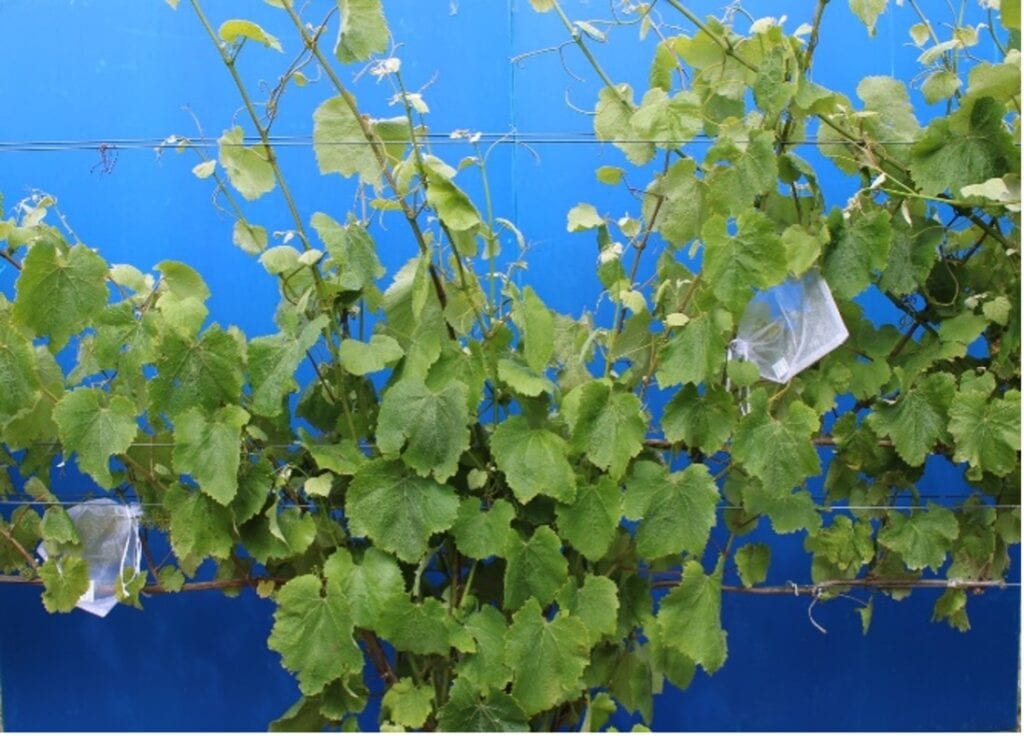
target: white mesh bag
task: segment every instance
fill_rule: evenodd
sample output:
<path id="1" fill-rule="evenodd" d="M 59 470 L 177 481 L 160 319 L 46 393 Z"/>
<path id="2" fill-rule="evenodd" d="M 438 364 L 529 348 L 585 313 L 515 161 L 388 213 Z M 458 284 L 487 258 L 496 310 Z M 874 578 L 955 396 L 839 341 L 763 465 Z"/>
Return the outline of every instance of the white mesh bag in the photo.
<path id="1" fill-rule="evenodd" d="M 800 372 L 838 347 L 846 340 L 849 334 L 842 320 L 828 285 L 817 270 L 812 270 L 799 278 L 791 278 L 779 285 L 757 293 L 748 306 L 741 319 L 736 339 L 730 345 L 730 357 L 749 360 L 757 365 L 763 379 L 785 384 Z"/>
<path id="2" fill-rule="evenodd" d="M 140 574 L 141 556 L 141 542 L 139 536 L 139 519 L 141 510 L 138 504 L 122 505 L 110 499 L 95 499 L 71 506 L 67 510 L 81 541 L 81 555 L 89 569 L 90 583 L 89 588 L 75 606 L 97 616 L 105 617 L 118 602 L 117 595 L 118 586 L 127 570 L 134 575 Z M 45 560 L 49 555 L 41 544 L 37 552 Z"/>

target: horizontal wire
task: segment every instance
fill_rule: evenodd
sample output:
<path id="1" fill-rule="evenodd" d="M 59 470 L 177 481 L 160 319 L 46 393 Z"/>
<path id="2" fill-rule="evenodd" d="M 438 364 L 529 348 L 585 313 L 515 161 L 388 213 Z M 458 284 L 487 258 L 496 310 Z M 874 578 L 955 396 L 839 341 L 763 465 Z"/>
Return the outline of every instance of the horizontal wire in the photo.
<path id="1" fill-rule="evenodd" d="M 451 133 L 431 133 L 417 138 L 435 144 L 467 145 L 477 142 L 501 144 L 597 144 L 601 143 L 632 144 L 648 143 L 681 146 L 691 143 L 712 144 L 720 139 L 703 133 L 685 141 L 672 138 L 648 138 L 640 137 L 608 141 L 600 140 L 592 133 L 541 133 L 493 132 L 467 135 L 464 130 Z M 104 151 L 137 149 L 170 148 L 181 146 L 204 146 L 249 147 L 263 143 L 258 137 L 246 137 L 240 142 L 222 143 L 211 137 L 183 138 L 131 138 L 0 141 L 0 151 L 27 152 L 74 150 L 99 150 Z M 315 140 L 308 135 L 271 136 L 269 141 L 272 146 L 282 147 L 337 146 L 363 146 L 371 144 L 365 138 L 324 140 Z M 853 141 L 806 137 L 789 141 L 793 145 L 854 145 Z M 869 143 L 877 145 L 913 145 L 916 140 L 867 140 L 857 143 Z M 737 144 L 748 144 L 750 140 L 724 139 Z"/>
<path id="2" fill-rule="evenodd" d="M 165 504 L 158 502 L 140 502 L 130 497 L 123 499 L 117 496 L 97 495 L 71 499 L 64 498 L 53 501 L 41 501 L 34 499 L 0 499 L 0 506 L 61 506 L 66 507 L 93 500 L 105 499 L 114 500 L 125 500 L 145 508 L 161 507 Z M 814 510 L 831 512 L 840 511 L 914 510 L 926 510 L 929 506 L 912 504 L 898 505 L 828 505 L 817 503 Z M 978 508 L 993 509 L 1021 509 L 1021 504 L 983 504 Z M 288 503 L 287 508 L 313 509 L 323 508 L 323 504 L 311 503 Z M 736 505 L 720 505 L 715 508 L 719 511 L 745 511 L 744 507 Z M 968 500 L 970 496 L 961 497 L 929 497 L 933 498 L 945 498 L 949 500 Z"/>

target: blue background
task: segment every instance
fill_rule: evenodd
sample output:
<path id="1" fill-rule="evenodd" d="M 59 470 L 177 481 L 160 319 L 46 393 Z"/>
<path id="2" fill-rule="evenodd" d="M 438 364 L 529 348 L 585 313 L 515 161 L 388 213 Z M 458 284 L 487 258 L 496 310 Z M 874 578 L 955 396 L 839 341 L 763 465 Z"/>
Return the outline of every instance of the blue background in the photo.
<path id="1" fill-rule="evenodd" d="M 966 635 L 929 621 L 936 594 L 920 590 L 901 604 L 876 596 L 873 628 L 863 637 L 853 602 L 842 600 L 817 606 L 813 615 L 829 632 L 820 634 L 808 621 L 807 598 L 729 596 L 722 605 L 730 652 L 728 664 L 712 678 L 700 673 L 686 693 L 670 689 L 656 701 L 654 728 L 664 730 L 1008 730 L 1017 726 L 1020 611 L 1019 588 L 972 597 L 968 608 L 973 628 Z M 120 606 L 102 621 L 82 612 L 50 617 L 43 611 L 35 587 L 0 585 L 0 680 L 5 728 L 17 730 L 260 730 L 298 698 L 297 687 L 265 645 L 273 607 L 248 591 L 233 599 L 212 592 L 149 598 L 142 612 Z M 197 135 L 190 108 L 208 136 L 217 137 L 235 116 L 244 125 L 233 86 L 185 1 L 177 13 L 155 0 L 0 0 L 0 99 L 4 100 L 0 141 L 162 139 L 170 134 Z M 210 205 L 211 186 L 192 177 L 193 155 L 123 145 L 105 174 L 96 149 L 0 153 L 0 186 L 8 208 L 36 187 L 54 193 L 79 237 L 109 260 L 147 268 L 168 257 L 197 266 L 211 287 L 210 320 L 240 326 L 250 337 L 272 332 L 276 287 L 256 261 L 231 245 L 232 220 Z M 591 131 L 591 122 L 565 103 L 592 110 L 598 81 L 577 52 L 566 48 L 566 64 L 583 82 L 568 77 L 556 54 L 538 55 L 511 66 L 509 57 L 564 42 L 566 33 L 554 15 L 535 15 L 524 0 L 394 0 L 386 5 L 407 85 L 415 89 L 436 77 L 425 93 L 434 132 L 463 128 L 576 138 Z M 632 201 L 593 180 L 595 166 L 622 164 L 621 154 L 607 145 L 571 143 L 497 147 L 489 163 L 496 213 L 515 222 L 531 243 L 530 270 L 523 277 L 553 309 L 575 315 L 594 307 L 600 289 L 592 268 L 596 252 L 591 237 L 565 234 L 565 211 L 582 200 L 615 217 L 637 209 Z M 874 73 L 910 80 L 920 72 L 906 29 L 916 21 L 908 7 L 890 9 L 872 40 L 839 0 L 827 8 L 815 69 L 815 81 L 852 95 L 858 79 Z M 304 217 L 319 209 L 341 216 L 352 204 L 353 188 L 339 178 L 318 176 L 310 147 L 294 145 L 278 152 Z M 618 28 L 609 46 L 592 45 L 613 78 L 645 90 L 650 39 L 641 54 L 632 43 L 636 28 Z M 298 51 L 280 12 L 264 4 L 209 0 L 203 5 L 216 23 L 241 12 L 279 34 L 287 52 Z M 276 135 L 309 135 L 311 111 L 329 94 L 321 84 L 288 92 Z M 769 583 L 808 580 L 810 564 L 799 534 L 776 539 Z M 274 80 L 290 58 L 254 46 L 243 52 L 241 67 L 247 80 Z M 933 460 L 920 487 L 926 495 L 964 494 L 960 469 Z M 788 14 L 787 29 L 809 20 L 812 1 L 749 1 L 753 16 Z M 397 224 L 376 234 L 390 271 L 414 255 L 414 246 Z M 843 205 L 857 184 L 840 176 L 811 149 L 800 151 L 818 167 L 831 204 Z M 386 102 L 391 92 L 365 73 L 355 86 L 363 109 L 376 116 L 396 115 Z M 282 204 L 274 195 L 245 207 L 251 221 L 279 230 L 289 227 Z M 606 0 L 565 2 L 573 19 L 606 18 Z M 53 484 L 58 493 L 73 499 L 91 490 L 83 478 L 70 473 Z M 898 320 L 884 300 L 867 294 L 860 300 L 876 322 Z M 438 144 L 436 152 L 452 163 L 473 152 L 465 144 Z M 690 3 L 697 12 L 717 13 L 724 1 Z M 931 114 L 916 89 L 912 97 L 922 120 Z M 480 189 L 468 171 L 458 181 L 474 194 Z M 11 294 L 11 270 L 0 274 L 0 288 Z M 319 0 L 309 17 L 319 19 L 328 6 Z M 1009 579 L 1021 579 L 1018 553 Z M 946 5 L 925 3 L 938 17 Z M 753 538 L 770 538 L 763 525 Z"/>

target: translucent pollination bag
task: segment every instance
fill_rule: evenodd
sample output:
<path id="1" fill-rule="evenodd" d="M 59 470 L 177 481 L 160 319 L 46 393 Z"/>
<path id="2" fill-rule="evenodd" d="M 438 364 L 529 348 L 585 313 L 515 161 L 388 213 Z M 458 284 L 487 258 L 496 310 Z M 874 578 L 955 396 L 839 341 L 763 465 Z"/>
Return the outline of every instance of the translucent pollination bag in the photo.
<path id="1" fill-rule="evenodd" d="M 801 277 L 793 278 L 756 294 L 741 318 L 737 336 L 730 345 L 730 357 L 749 360 L 756 364 L 762 378 L 779 383 L 786 383 L 803 370 L 841 345 L 849 335 L 827 284 L 817 270 L 811 270 Z"/>
<path id="2" fill-rule="evenodd" d="M 139 535 L 139 518 L 142 510 L 138 504 L 123 505 L 110 499 L 95 499 L 71 506 L 67 510 L 81 542 L 81 555 L 88 567 L 90 580 L 89 588 L 78 601 L 76 607 L 104 618 L 118 602 L 117 591 L 126 571 L 130 571 L 130 580 L 140 573 L 141 557 L 141 543 Z M 41 544 L 37 552 L 45 560 L 49 556 Z"/>

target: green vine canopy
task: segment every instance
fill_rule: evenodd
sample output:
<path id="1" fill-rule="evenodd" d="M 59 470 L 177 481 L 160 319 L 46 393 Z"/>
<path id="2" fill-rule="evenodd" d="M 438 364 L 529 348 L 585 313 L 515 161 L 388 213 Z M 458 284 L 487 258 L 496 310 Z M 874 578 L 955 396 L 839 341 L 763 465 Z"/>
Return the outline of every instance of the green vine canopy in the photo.
<path id="1" fill-rule="evenodd" d="M 0 488 L 12 511 L 0 520 L 1 580 L 38 583 L 48 612 L 70 612 L 89 588 L 89 569 L 67 507 L 50 489 L 56 464 L 73 461 L 109 497 L 139 501 L 144 529 L 169 538 L 172 557 L 126 572 L 116 594 L 137 607 L 147 594 L 251 587 L 276 606 L 268 644 L 297 679 L 302 698 L 271 727 L 282 729 L 352 728 L 368 702 L 367 665 L 385 682 L 380 719 L 387 728 L 457 730 L 602 729 L 620 705 L 650 721 L 653 695 L 719 669 L 728 659 L 722 595 L 781 592 L 823 603 L 859 590 L 866 633 L 875 594 L 902 599 L 918 587 L 940 588 L 933 617 L 966 631 L 970 594 L 1006 584 L 1010 548 L 1020 543 L 1020 11 L 1017 3 L 991 1 L 984 27 L 926 15 L 914 0 L 900 10 L 921 15 L 908 40 L 920 48 L 920 91 L 943 112 L 922 124 L 905 82 L 882 75 L 863 78 L 853 99 L 810 79 L 827 0 L 817 0 L 792 34 L 777 20 L 734 12 L 702 19 L 681 0 L 623 4 L 611 21 L 572 19 L 557 0 L 529 1 L 566 35 L 558 53 L 576 53 L 603 82 L 591 114 L 595 138 L 617 149 L 617 162 L 594 172 L 632 211 L 616 219 L 583 202 L 567 212 L 567 236 L 596 268 L 611 318 L 554 313 L 523 280 L 529 234 L 494 210 L 486 167 L 496 142 L 461 133 L 474 156 L 446 162 L 428 128 L 430 94 L 407 83 L 379 0 L 336 0 L 319 20 L 291 0 L 275 0 L 280 29 L 239 18 L 209 19 L 198 0 L 187 2 L 237 88 L 243 112 L 213 145 L 178 136 L 166 145 L 198 157 L 193 173 L 234 217 L 233 244 L 257 259 L 280 290 L 274 334 L 252 337 L 209 320 L 208 287 L 193 267 L 166 259 L 149 272 L 110 263 L 70 231 L 51 196 L 25 199 L 0 224 L 0 257 L 19 271 L 14 292 L 0 295 Z M 771 379 L 738 341 L 758 300 L 779 285 L 825 282 L 849 337 L 783 382 Z M 276 156 L 273 131 L 290 89 L 311 84 L 324 95 L 311 120 L 311 168 L 358 184 L 351 207 L 310 214 L 295 197 Z M 801 535 L 812 562 L 803 585 L 767 586 L 773 546 L 743 539 L 755 531 Z M 938 455 L 959 466 L 972 493 L 956 505 L 933 503 L 918 487 L 927 460 Z M 603 44 L 652 49 L 646 90 L 615 81 L 598 61 Z M 815 166 L 799 154 L 810 140 L 856 192 L 843 206 L 826 205 Z M 360 108 L 348 77 L 365 71 L 378 78 L 400 114 L 377 119 Z M 286 62 L 275 85 L 258 87 L 246 78 L 247 58 L 276 54 Z M 375 241 L 377 219 L 411 259 L 386 274 Z M 885 296 L 902 318 L 876 325 L 855 300 L 868 289 Z M 253 222 L 250 201 L 279 196 L 288 222 Z M 871 34 L 887 0 L 848 0 Z M 823 477 L 824 499 L 811 496 L 806 484 Z"/>

